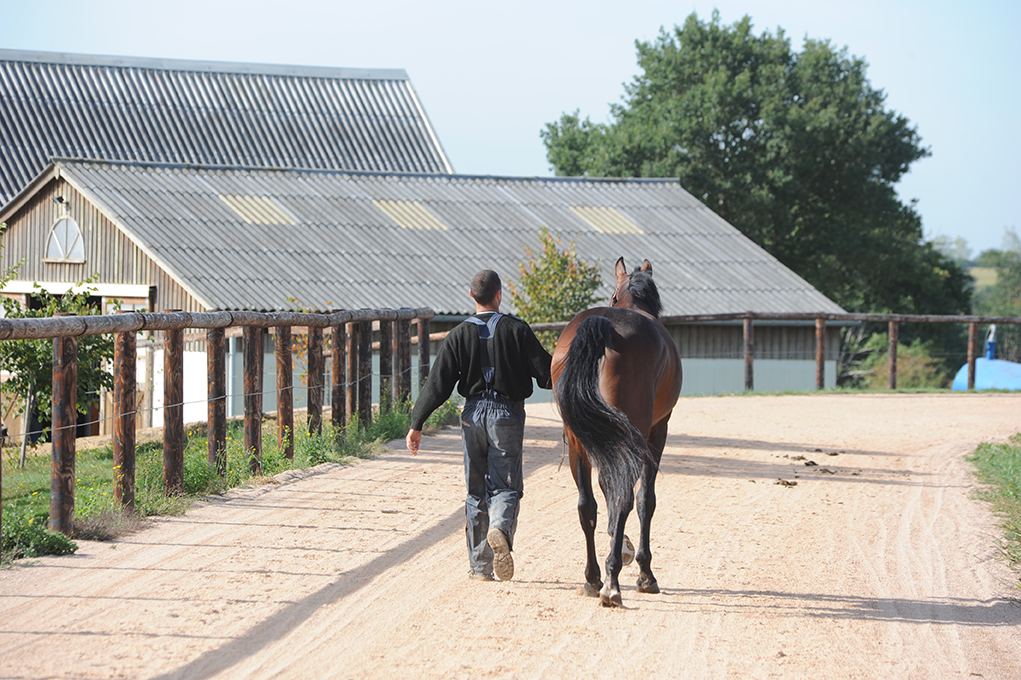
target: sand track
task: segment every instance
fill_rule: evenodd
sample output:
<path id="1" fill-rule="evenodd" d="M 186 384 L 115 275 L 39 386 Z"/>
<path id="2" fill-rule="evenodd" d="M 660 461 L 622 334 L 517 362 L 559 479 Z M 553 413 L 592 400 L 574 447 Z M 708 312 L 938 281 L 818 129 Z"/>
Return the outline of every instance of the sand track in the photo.
<path id="1" fill-rule="evenodd" d="M 464 549 L 460 442 L 456 430 L 427 438 L 417 459 L 398 448 L 375 460 L 291 474 L 277 484 L 232 492 L 113 544 L 84 542 L 75 556 L 43 559 L 0 571 L 0 678 L 81 678 L 644 677 L 1021 678 L 1021 611 L 1016 577 L 996 557 L 996 521 L 985 505 L 968 497 L 975 484 L 964 456 L 983 440 L 1001 441 L 1021 428 L 1021 397 L 1010 395 L 839 395 L 682 399 L 675 414 L 661 472 L 652 542 L 661 595 L 637 594 L 634 565 L 621 574 L 626 610 L 606 610 L 577 594 L 583 571 L 583 537 L 578 526 L 574 485 L 566 464 L 561 470 L 560 420 L 548 406 L 530 406 L 526 446 L 526 491 L 518 535 L 514 582 L 469 583 Z M 609 540 L 599 533 L 601 559 Z"/>

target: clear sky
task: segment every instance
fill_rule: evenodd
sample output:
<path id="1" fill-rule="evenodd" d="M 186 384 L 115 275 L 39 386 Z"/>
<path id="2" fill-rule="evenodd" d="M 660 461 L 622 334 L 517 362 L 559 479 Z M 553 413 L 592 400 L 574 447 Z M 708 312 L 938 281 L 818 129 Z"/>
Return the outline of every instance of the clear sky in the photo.
<path id="1" fill-rule="evenodd" d="M 608 119 L 608 105 L 622 97 L 624 84 L 636 74 L 634 41 L 655 39 L 661 27 L 672 28 L 693 11 L 707 19 L 715 6 L 728 25 L 748 13 L 757 33 L 782 27 L 798 50 L 806 36 L 827 39 L 868 60 L 871 83 L 887 92 L 887 106 L 913 121 L 933 155 L 918 162 L 897 188 L 904 199 L 917 199 L 927 235 L 964 236 L 975 251 L 1000 246 L 1005 226 L 1021 227 L 1021 127 L 1017 123 L 1021 106 L 1021 3 L 1016 0 L 973 0 L 967 4 L 937 0 L 854 0 L 698 1 L 515 0 L 511 2 L 370 0 L 354 3 L 341 0 L 149 1 L 143 0 L 0 0 L 0 47 L 78 53 L 347 67 L 402 68 L 408 71 L 457 173 L 542 177 L 551 173 L 539 135 L 544 124 L 575 108 L 599 123 Z"/>

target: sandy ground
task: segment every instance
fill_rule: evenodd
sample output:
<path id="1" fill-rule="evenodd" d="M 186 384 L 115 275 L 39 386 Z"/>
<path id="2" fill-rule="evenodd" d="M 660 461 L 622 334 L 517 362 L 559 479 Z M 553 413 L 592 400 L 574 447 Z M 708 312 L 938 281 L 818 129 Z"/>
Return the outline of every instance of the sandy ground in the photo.
<path id="1" fill-rule="evenodd" d="M 463 535 L 462 475 L 459 436 L 454 430 L 427 439 L 417 459 L 398 448 L 376 460 L 328 466 L 218 498 L 114 543 L 83 543 L 75 556 L 41 559 L 0 572 L 0 678 L 349 678 L 376 677 L 921 678 L 1021 678 L 1021 611 L 1016 577 L 997 558 L 995 516 L 968 495 L 976 486 L 964 457 L 981 441 L 1001 441 L 1021 428 L 1021 395 L 925 395 L 747 397 L 682 399 L 675 414 L 658 484 L 659 502 L 653 528 L 654 569 L 664 592 L 656 596 L 636 593 L 634 565 L 622 573 L 625 610 L 607 610 L 578 594 L 583 568 L 583 536 L 578 525 L 574 485 L 561 453 L 559 418 L 549 406 L 530 406 L 526 446 L 526 489 L 516 548 L 516 576 L 510 583 L 469 582 Z M 600 532 L 601 560 L 609 540 Z"/>

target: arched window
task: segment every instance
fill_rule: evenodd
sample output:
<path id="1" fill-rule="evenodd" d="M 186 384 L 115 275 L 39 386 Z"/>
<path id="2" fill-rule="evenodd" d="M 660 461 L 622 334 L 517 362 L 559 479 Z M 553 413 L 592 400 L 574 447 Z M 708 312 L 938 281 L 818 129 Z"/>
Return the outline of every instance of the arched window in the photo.
<path id="1" fill-rule="evenodd" d="M 46 253 L 44 260 L 54 262 L 68 262 L 83 263 L 85 259 L 84 245 L 82 232 L 76 221 L 72 217 L 65 216 L 58 219 L 52 228 L 47 242 Z"/>

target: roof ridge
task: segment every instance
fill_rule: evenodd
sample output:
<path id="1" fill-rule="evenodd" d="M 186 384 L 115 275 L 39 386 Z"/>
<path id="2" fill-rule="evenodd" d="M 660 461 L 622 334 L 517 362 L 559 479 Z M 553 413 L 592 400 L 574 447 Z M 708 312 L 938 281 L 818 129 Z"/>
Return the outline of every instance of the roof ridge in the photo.
<path id="1" fill-rule="evenodd" d="M 97 66 L 111 68 L 132 68 L 169 71 L 223 73 L 239 75 L 265 75 L 289 77 L 314 77 L 328 79 L 361 80 L 411 80 L 404 69 L 364 68 L 350 68 L 241 62 L 195 60 L 68 53 L 9 49 L 0 48 L 0 61 L 28 62 L 75 66 Z"/>
<path id="2" fill-rule="evenodd" d="M 126 166 L 194 170 L 208 170 L 238 172 L 271 172 L 314 175 L 347 175 L 359 177 L 367 177 L 425 179 L 439 179 L 457 181 L 468 181 L 521 182 L 525 181 L 571 183 L 591 183 L 614 184 L 626 183 L 643 184 L 679 184 L 679 178 L 590 177 L 582 176 L 520 176 L 401 172 L 397 171 L 358 170 L 320 168 L 301 168 L 225 165 L 133 160 L 120 160 L 54 156 L 50 158 L 51 164 L 95 164 L 111 166 Z"/>

